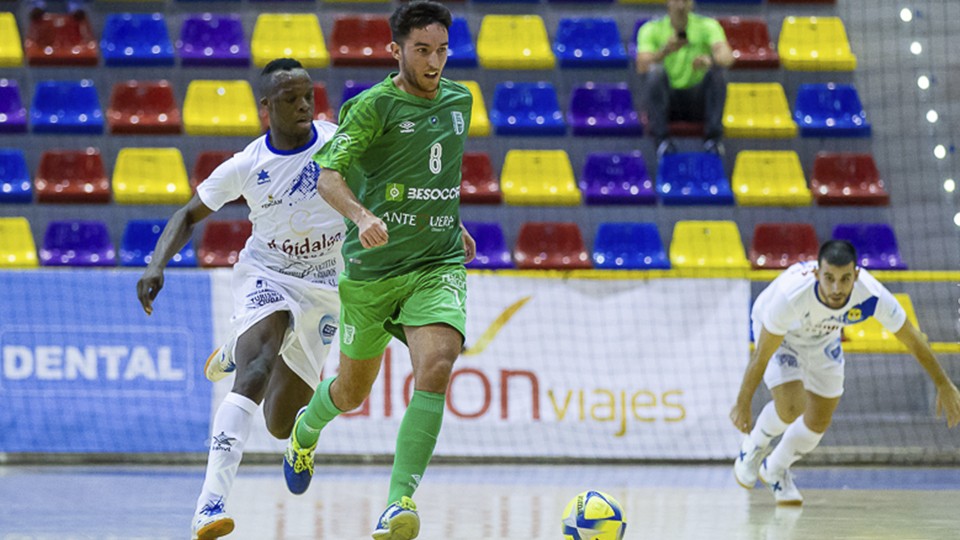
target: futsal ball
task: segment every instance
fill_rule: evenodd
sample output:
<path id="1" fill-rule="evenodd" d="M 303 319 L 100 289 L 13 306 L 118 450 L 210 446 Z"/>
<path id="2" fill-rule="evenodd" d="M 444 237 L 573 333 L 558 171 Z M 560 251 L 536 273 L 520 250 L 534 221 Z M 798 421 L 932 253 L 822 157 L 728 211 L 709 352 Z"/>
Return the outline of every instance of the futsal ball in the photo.
<path id="1" fill-rule="evenodd" d="M 588 491 L 579 494 L 569 502 L 564 511 L 562 519 L 562 529 L 564 540 L 622 540 L 626 527 L 626 519 L 620 503 L 613 497 L 605 493 L 597 491 Z"/>

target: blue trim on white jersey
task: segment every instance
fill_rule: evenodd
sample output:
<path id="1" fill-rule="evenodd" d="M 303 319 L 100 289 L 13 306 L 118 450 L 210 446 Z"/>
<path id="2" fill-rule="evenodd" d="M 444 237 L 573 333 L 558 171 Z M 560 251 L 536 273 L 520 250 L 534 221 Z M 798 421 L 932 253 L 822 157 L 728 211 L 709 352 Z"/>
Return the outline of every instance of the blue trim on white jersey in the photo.
<path id="1" fill-rule="evenodd" d="M 309 148 L 317 141 L 318 133 L 315 124 L 311 123 L 311 137 L 309 141 L 302 146 L 289 150 L 279 150 L 273 147 L 270 141 L 270 130 L 268 130 L 265 136 L 265 143 L 268 150 L 277 155 L 286 156 L 298 154 Z"/>

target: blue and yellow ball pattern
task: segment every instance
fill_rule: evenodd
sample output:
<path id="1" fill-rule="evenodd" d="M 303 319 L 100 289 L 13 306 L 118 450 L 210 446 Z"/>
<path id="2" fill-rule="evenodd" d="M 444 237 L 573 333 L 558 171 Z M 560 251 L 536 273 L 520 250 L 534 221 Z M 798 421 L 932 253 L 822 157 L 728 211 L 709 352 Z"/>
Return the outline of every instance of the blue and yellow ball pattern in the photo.
<path id="1" fill-rule="evenodd" d="M 562 521 L 562 529 L 564 540 L 622 540 L 626 527 L 626 519 L 621 505 L 616 499 L 605 493 L 598 491 L 587 491 L 577 495 L 574 499 L 569 502 L 564 511 Z"/>

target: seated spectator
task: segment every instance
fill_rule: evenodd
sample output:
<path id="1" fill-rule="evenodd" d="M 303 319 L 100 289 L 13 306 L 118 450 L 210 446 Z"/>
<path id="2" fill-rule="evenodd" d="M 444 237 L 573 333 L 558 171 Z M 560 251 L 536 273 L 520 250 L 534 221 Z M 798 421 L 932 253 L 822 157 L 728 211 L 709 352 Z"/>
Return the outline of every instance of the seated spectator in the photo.
<path id="1" fill-rule="evenodd" d="M 86 16 L 86 9 L 88 2 L 87 0 L 68 0 L 63 2 L 69 13 L 79 20 Z M 48 11 L 48 4 L 47 0 L 30 0 L 30 19 L 35 20 L 40 19 L 44 13 Z"/>
<path id="2" fill-rule="evenodd" d="M 668 135 L 668 121 L 705 122 L 704 150 L 722 155 L 722 115 L 726 94 L 726 82 L 722 68 L 731 66 L 734 59 L 722 27 L 714 19 L 692 13 L 695 0 L 667 0 L 667 16 L 643 24 L 638 32 L 636 67 L 639 74 L 646 74 L 646 106 L 650 131 L 656 140 L 658 156 L 675 151 L 675 145 Z"/>

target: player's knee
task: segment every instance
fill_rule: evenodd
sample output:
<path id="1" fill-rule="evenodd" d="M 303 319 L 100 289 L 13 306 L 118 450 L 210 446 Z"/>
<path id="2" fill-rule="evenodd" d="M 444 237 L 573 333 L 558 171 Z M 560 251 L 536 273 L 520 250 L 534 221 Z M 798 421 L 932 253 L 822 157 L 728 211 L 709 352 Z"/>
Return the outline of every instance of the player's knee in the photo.
<path id="1" fill-rule="evenodd" d="M 781 420 L 788 423 L 792 422 L 801 416 L 804 411 L 804 403 L 790 402 L 788 403 L 780 403 L 776 404 L 776 411 Z"/>
<path id="2" fill-rule="evenodd" d="M 429 361 L 425 362 L 417 374 L 416 381 L 416 385 L 417 389 L 439 393 L 445 393 L 447 387 L 453 370 L 453 367 L 456 356 L 437 356 Z"/>
<path id="3" fill-rule="evenodd" d="M 262 396 L 264 392 L 271 373 L 272 365 L 272 360 L 265 357 L 258 357 L 246 362 L 238 363 L 241 367 L 238 368 L 236 377 L 234 381 L 233 391 L 254 399 L 255 397 Z"/>

